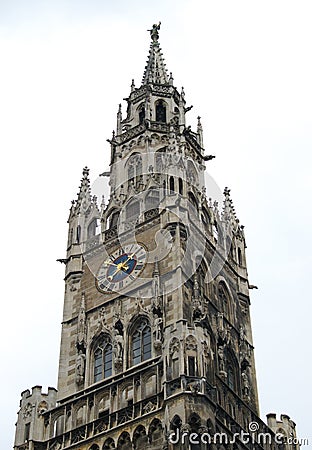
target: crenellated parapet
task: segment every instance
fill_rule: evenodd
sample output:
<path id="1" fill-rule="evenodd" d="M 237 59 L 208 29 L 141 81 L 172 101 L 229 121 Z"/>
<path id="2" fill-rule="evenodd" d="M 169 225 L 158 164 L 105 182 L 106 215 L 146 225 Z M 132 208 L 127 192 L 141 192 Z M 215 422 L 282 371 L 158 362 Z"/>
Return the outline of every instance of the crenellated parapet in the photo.
<path id="1" fill-rule="evenodd" d="M 275 413 L 271 413 L 267 415 L 267 423 L 270 429 L 273 430 L 277 437 L 277 441 L 282 445 L 285 450 L 293 450 L 301 448 L 298 443 L 299 441 L 296 434 L 296 425 L 294 421 L 290 419 L 289 415 L 281 414 L 279 421 Z"/>

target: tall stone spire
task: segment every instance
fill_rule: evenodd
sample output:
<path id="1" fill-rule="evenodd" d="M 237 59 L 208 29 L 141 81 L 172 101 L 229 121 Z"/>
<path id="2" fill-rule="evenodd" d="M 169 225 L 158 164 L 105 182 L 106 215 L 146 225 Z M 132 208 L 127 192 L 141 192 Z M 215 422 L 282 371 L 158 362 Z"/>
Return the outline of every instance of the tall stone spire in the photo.
<path id="1" fill-rule="evenodd" d="M 159 31 L 161 23 L 157 24 L 153 24 L 151 31 L 149 29 L 152 41 L 150 47 L 149 55 L 148 57 L 147 64 L 144 71 L 142 83 L 143 85 L 150 84 L 169 84 L 169 78 L 167 72 L 166 66 L 160 46 L 159 41 Z"/>

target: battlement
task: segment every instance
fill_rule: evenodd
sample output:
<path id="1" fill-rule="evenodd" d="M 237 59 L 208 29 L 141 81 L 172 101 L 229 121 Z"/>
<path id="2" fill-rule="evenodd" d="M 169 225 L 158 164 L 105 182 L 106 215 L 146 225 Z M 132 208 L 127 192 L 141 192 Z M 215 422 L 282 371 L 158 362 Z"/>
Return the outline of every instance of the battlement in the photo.
<path id="1" fill-rule="evenodd" d="M 285 414 L 281 414 L 280 416 L 280 420 L 277 419 L 277 415 L 274 413 L 270 413 L 266 415 L 267 419 L 267 423 L 274 433 L 284 435 L 286 439 L 295 439 L 296 437 L 296 425 L 294 421 L 287 415 Z M 289 448 L 297 448 L 295 444 L 291 447 L 289 444 Z M 286 448 L 288 448 L 287 445 Z"/>
<path id="2" fill-rule="evenodd" d="M 30 389 L 25 390 L 21 393 L 20 408 L 16 425 L 15 447 L 22 445 L 26 442 L 32 440 L 41 440 L 43 437 L 44 428 L 43 417 L 43 413 L 50 409 L 54 408 L 56 405 L 57 390 L 52 387 L 48 387 L 48 392 L 42 392 L 42 386 L 36 385 Z"/>

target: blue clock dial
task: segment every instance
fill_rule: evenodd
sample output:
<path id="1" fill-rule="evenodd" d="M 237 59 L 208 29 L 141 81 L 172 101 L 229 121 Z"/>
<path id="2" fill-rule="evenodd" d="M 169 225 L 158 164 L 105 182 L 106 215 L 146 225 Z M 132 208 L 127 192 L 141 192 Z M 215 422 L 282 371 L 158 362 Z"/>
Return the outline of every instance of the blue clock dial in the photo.
<path id="1" fill-rule="evenodd" d="M 136 279 L 144 268 L 147 256 L 145 248 L 141 245 L 136 243 L 137 244 L 129 244 L 124 247 L 119 249 L 112 253 L 108 259 L 103 262 L 99 269 L 96 279 L 96 283 L 99 290 L 103 292 L 122 291 L 128 284 Z"/>

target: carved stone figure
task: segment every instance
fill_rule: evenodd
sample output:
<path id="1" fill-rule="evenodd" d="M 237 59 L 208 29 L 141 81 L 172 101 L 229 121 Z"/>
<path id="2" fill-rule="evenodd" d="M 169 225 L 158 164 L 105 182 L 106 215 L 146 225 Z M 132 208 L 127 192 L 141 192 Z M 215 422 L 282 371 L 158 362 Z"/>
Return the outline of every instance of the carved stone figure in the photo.
<path id="1" fill-rule="evenodd" d="M 242 380 L 243 392 L 244 397 L 249 397 L 250 391 L 250 387 L 248 374 L 247 374 L 246 370 L 244 371 L 243 371 L 241 376 Z"/>
<path id="2" fill-rule="evenodd" d="M 147 31 L 150 31 L 150 34 L 153 42 L 157 42 L 159 38 L 159 34 L 158 32 L 160 29 L 161 22 L 158 23 L 160 24 L 153 24 L 152 29 Z"/>
<path id="3" fill-rule="evenodd" d="M 123 355 L 123 351 L 124 343 L 123 336 L 119 333 L 117 329 L 115 329 L 114 332 L 113 349 L 115 361 L 115 367 L 117 368 L 121 366 L 122 366 Z"/>
<path id="4" fill-rule="evenodd" d="M 225 359 L 224 350 L 224 346 L 219 346 L 218 349 L 219 367 L 219 371 L 221 372 L 225 372 Z"/>
<path id="5" fill-rule="evenodd" d="M 155 338 L 156 341 L 160 341 L 161 343 L 162 337 L 162 322 L 163 322 L 162 318 L 156 316 L 155 320 L 154 320 Z"/>
<path id="6" fill-rule="evenodd" d="M 76 362 L 76 380 L 77 384 L 81 384 L 84 380 L 85 366 L 85 358 L 86 358 L 82 351 L 83 350 L 79 350 L 78 357 L 77 355 Z"/>
<path id="7" fill-rule="evenodd" d="M 175 358 L 179 357 L 180 345 L 179 340 L 176 338 L 174 338 L 171 342 L 169 348 L 169 353 L 171 357 L 171 358 Z"/>

